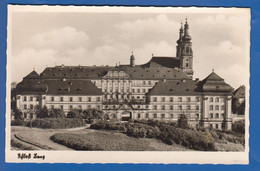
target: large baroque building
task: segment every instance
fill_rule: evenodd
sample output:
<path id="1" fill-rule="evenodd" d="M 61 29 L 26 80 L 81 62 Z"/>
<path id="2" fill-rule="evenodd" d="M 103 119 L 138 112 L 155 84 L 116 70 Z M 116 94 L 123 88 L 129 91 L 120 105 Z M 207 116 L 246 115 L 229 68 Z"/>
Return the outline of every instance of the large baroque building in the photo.
<path id="1" fill-rule="evenodd" d="M 125 121 L 129 119 L 153 119 L 171 121 L 177 121 L 180 114 L 186 114 L 191 125 L 197 125 L 227 130 L 231 129 L 232 119 L 232 111 L 231 104 L 233 88 L 224 82 L 224 80 L 213 71 L 204 80 L 193 79 L 193 55 L 191 37 L 189 34 L 189 26 L 186 19 L 184 27 L 181 26 L 177 42 L 176 53 L 176 57 L 169 57 L 153 56 L 150 61 L 144 64 L 140 65 L 135 64 L 135 55 L 130 55 L 130 65 L 108 66 L 63 66 L 47 67 L 43 72 L 39 74 L 33 71 L 25 77 L 17 86 L 17 97 L 16 95 L 17 108 L 23 112 L 26 118 L 30 117 L 36 105 L 45 106 L 49 109 L 60 108 L 66 113 L 73 109 L 81 109 L 96 108 L 101 109 L 108 114 L 110 118 Z"/>

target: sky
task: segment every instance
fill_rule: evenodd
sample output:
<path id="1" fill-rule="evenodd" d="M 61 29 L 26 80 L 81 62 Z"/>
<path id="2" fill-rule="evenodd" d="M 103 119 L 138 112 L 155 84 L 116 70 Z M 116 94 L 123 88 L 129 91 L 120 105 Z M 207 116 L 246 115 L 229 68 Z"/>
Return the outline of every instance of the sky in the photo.
<path id="1" fill-rule="evenodd" d="M 73 66 L 111 65 L 122 64 L 128 64 L 132 51 L 135 57 L 135 64 L 143 64 L 149 61 L 152 56 L 163 56 L 176 57 L 176 42 L 178 39 L 181 22 L 185 22 L 185 17 L 187 16 L 190 29 L 189 32 L 192 38 L 194 74 L 194 78 L 203 79 L 211 73 L 212 69 L 228 83 L 235 88 L 248 83 L 249 78 L 248 74 L 249 70 L 249 16 L 242 13 L 219 12 L 215 10 L 204 12 L 178 12 L 167 12 L 170 10 L 162 10 L 158 12 L 139 12 L 117 11 L 111 12 L 69 11 L 64 7 L 65 11 L 51 12 L 47 12 L 43 9 L 38 11 L 12 12 L 10 20 L 11 27 L 8 27 L 8 33 L 10 32 L 8 39 L 11 52 L 8 56 L 8 61 L 10 61 L 11 81 L 19 82 L 34 69 L 40 74 L 47 65 L 49 67 L 62 64 Z"/>

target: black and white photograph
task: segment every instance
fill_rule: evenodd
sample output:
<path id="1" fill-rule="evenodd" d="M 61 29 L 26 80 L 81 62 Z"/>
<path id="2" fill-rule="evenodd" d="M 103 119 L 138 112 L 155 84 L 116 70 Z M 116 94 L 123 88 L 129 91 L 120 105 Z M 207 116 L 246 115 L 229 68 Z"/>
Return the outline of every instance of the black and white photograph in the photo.
<path id="1" fill-rule="evenodd" d="M 220 163 L 225 164 L 238 163 L 243 164 L 248 163 L 249 142 L 249 131 L 250 25 L 250 10 L 246 8 L 218 8 L 136 7 L 45 6 L 8 5 L 7 66 L 6 133 L 6 160 L 10 162 L 60 162 L 83 163 Z"/>

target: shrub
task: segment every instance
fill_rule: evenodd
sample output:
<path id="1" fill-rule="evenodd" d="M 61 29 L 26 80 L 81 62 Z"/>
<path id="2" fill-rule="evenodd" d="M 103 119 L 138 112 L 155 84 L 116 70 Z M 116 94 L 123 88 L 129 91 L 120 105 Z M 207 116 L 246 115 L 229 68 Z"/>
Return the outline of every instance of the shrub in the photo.
<path id="1" fill-rule="evenodd" d="M 67 115 L 67 118 L 82 118 L 83 117 L 82 112 L 82 110 L 72 109 L 74 110 L 69 111 Z"/>
<path id="2" fill-rule="evenodd" d="M 85 123 L 82 119 L 78 118 L 72 118 L 74 119 L 66 118 L 46 118 L 44 119 L 37 119 L 32 121 L 32 127 L 34 127 L 46 129 L 58 129 L 71 128 L 85 126 Z"/>
<path id="3" fill-rule="evenodd" d="M 159 139 L 160 139 L 164 142 L 171 145 L 174 142 L 181 145 L 185 146 L 192 149 L 199 150 L 210 151 L 214 151 L 215 149 L 213 142 L 214 139 L 210 133 L 205 133 L 192 130 L 183 129 L 179 128 L 175 128 L 171 126 L 167 125 L 161 125 L 160 129 L 161 133 Z"/>
<path id="4" fill-rule="evenodd" d="M 65 117 L 65 114 L 62 109 L 52 109 L 51 111 L 50 109 L 49 116 L 51 118 L 60 118 Z"/>
<path id="5" fill-rule="evenodd" d="M 185 114 L 181 114 L 178 120 L 178 127 L 181 128 L 185 129 L 189 128 L 188 124 L 188 120 L 186 115 Z"/>
<path id="6" fill-rule="evenodd" d="M 42 109 L 42 107 L 38 105 L 38 107 L 37 105 L 35 109 L 37 110 L 35 112 L 37 116 L 37 118 L 47 118 L 49 114 L 49 111 L 45 105 Z"/>
<path id="7" fill-rule="evenodd" d="M 14 112 L 14 117 L 15 119 L 19 119 L 19 120 L 23 119 L 23 114 L 21 110 L 16 108 Z"/>
<path id="8" fill-rule="evenodd" d="M 81 113 L 83 113 L 83 119 L 85 119 L 87 123 L 92 123 L 97 120 L 106 120 L 108 119 L 108 115 L 104 114 L 104 112 L 102 110 L 93 108 L 92 108 L 85 110 Z"/>
<path id="9" fill-rule="evenodd" d="M 25 121 L 21 119 L 15 119 L 17 120 L 12 120 L 11 122 L 11 126 L 28 126 L 29 122 L 30 121 Z"/>
<path id="10" fill-rule="evenodd" d="M 239 120 L 241 121 L 237 121 L 232 124 L 232 131 L 243 134 L 245 134 L 245 121 L 243 120 Z"/>

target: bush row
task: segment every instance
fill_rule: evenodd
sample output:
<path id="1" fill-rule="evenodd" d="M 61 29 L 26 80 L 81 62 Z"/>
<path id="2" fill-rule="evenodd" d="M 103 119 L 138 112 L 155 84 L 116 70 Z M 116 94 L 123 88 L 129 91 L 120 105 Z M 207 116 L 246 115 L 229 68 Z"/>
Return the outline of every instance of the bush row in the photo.
<path id="1" fill-rule="evenodd" d="M 46 118 L 42 119 L 36 119 L 32 121 L 32 123 L 29 121 L 19 120 L 15 120 L 11 121 L 11 125 L 14 126 L 25 126 L 30 127 L 30 126 L 38 128 L 49 129 L 58 129 L 71 128 L 85 126 L 85 122 L 80 118 Z"/>
<path id="2" fill-rule="evenodd" d="M 32 127 L 47 129 L 58 129 L 71 128 L 85 126 L 85 122 L 80 118 L 72 118 L 74 119 L 68 118 L 47 118 L 43 119 L 39 119 L 33 120 L 32 125 Z"/>
<path id="3" fill-rule="evenodd" d="M 100 121 L 91 125 L 91 128 L 95 129 L 118 130 L 130 136 L 138 138 L 153 138 L 158 139 L 168 144 L 172 145 L 174 143 L 182 145 L 192 149 L 198 150 L 209 151 L 215 151 L 214 144 L 214 139 L 210 133 L 206 132 L 202 132 L 189 129 L 185 129 L 177 128 L 175 124 L 170 123 L 166 123 L 155 121 L 147 121 L 139 121 L 127 123 L 113 123 Z"/>

